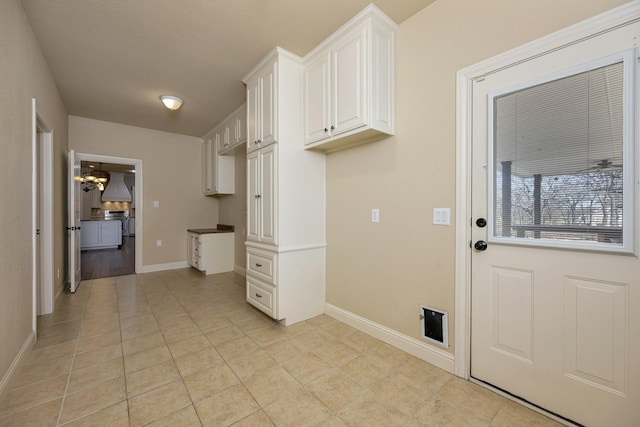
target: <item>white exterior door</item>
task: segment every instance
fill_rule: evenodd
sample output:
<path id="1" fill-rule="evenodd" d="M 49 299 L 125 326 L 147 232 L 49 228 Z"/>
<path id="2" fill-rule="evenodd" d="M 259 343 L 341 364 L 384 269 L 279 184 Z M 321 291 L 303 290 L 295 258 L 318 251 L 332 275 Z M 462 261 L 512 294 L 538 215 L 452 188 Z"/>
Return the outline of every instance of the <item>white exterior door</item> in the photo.
<path id="1" fill-rule="evenodd" d="M 68 158 L 68 225 L 67 229 L 68 235 L 68 246 L 69 250 L 68 257 L 68 267 L 70 286 L 70 292 L 74 293 L 81 280 L 80 247 L 81 226 L 80 215 L 81 204 L 80 199 L 80 185 L 81 169 L 80 160 L 76 158 L 74 150 L 70 150 Z"/>
<path id="2" fill-rule="evenodd" d="M 471 304 L 471 376 L 558 415 L 588 426 L 640 426 L 640 279 L 638 207 L 638 134 L 637 72 L 638 52 L 633 45 L 640 36 L 640 24 L 635 23 L 492 73 L 473 83 L 472 245 Z"/>

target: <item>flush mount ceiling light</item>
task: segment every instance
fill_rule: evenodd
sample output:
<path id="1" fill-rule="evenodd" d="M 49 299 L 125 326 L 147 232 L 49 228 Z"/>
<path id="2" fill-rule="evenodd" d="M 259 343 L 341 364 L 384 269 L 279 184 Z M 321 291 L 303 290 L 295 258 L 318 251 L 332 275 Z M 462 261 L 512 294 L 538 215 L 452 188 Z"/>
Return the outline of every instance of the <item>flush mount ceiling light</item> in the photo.
<path id="1" fill-rule="evenodd" d="M 183 103 L 182 99 L 178 97 L 170 95 L 161 95 L 160 98 L 165 107 L 172 111 L 179 109 Z"/>

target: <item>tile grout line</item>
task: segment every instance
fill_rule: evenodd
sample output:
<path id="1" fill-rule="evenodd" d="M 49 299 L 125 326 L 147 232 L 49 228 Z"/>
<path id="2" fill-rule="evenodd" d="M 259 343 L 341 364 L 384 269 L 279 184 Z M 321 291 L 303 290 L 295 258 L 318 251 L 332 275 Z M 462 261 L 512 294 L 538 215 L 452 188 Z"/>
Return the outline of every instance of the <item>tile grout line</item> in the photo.
<path id="1" fill-rule="evenodd" d="M 60 426 L 61 418 L 69 387 L 71 376 L 73 369 L 74 364 L 78 350 L 81 332 L 83 323 L 86 315 L 87 305 L 89 297 L 88 296 L 87 301 L 83 310 L 83 314 L 81 320 L 81 326 L 78 331 L 78 335 L 76 339 L 76 343 L 69 370 L 68 374 L 67 381 L 61 402 L 56 422 L 56 426 Z M 89 292 L 89 296 L 91 292 L 91 286 Z"/>

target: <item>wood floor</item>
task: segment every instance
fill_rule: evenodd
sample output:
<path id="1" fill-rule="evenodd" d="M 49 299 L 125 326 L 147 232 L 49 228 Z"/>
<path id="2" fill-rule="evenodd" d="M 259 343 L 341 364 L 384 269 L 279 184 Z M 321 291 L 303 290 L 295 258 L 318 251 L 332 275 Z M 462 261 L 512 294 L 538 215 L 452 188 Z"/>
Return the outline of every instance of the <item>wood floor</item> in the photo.
<path id="1" fill-rule="evenodd" d="M 135 237 L 123 237 L 122 241 L 123 243 L 120 249 L 111 249 L 89 250 L 81 251 L 81 280 L 87 280 L 108 277 L 135 274 Z"/>

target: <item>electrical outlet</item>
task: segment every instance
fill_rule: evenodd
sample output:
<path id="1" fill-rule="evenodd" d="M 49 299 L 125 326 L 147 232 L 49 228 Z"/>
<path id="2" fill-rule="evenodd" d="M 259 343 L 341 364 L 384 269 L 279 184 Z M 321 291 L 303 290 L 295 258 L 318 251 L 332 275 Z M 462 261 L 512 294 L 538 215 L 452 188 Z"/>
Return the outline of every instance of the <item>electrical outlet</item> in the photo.
<path id="1" fill-rule="evenodd" d="M 158 208 L 160 206 L 159 201 L 154 201 L 153 203 L 153 207 L 156 208 Z"/>
<path id="2" fill-rule="evenodd" d="M 157 240 L 156 245 L 158 246 L 156 247 L 161 247 L 162 245 L 162 240 Z"/>

